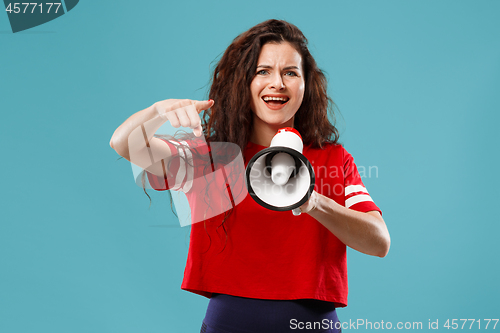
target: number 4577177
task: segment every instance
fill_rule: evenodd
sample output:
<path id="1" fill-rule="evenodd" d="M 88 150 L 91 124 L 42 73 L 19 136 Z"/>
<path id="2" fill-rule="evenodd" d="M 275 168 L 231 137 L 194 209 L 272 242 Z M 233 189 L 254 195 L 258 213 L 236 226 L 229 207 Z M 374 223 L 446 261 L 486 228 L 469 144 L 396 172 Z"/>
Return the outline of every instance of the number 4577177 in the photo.
<path id="1" fill-rule="evenodd" d="M 9 3 L 5 10 L 9 13 L 16 13 L 14 14 L 23 13 L 21 14 L 32 13 L 38 13 L 37 7 L 39 7 L 40 13 L 44 14 L 43 7 L 47 8 L 46 14 L 49 14 L 53 9 L 55 13 L 57 13 L 62 3 Z M 30 12 L 30 6 L 32 7 Z"/>
<path id="2" fill-rule="evenodd" d="M 477 322 L 477 328 L 481 330 L 481 321 L 483 321 L 483 327 L 484 329 L 488 329 L 488 325 L 489 327 L 491 322 L 494 322 L 492 329 L 495 329 L 497 324 L 499 321 L 499 319 L 448 319 L 443 326 L 444 327 L 450 329 L 472 329 L 473 325 L 474 327 Z M 470 322 L 470 324 L 466 323 Z"/>

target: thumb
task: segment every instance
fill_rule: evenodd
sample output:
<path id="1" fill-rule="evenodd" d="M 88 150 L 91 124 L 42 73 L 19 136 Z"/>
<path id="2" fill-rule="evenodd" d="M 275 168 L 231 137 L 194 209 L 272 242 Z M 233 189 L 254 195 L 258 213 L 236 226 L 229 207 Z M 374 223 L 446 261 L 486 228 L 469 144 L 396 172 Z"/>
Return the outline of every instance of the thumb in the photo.
<path id="1" fill-rule="evenodd" d="M 195 103 L 194 104 L 197 111 L 199 113 L 204 110 L 206 110 L 210 108 L 214 105 L 214 101 L 210 99 L 211 100 L 199 101 L 195 101 Z"/>
<path id="2" fill-rule="evenodd" d="M 199 125 L 193 129 L 193 133 L 196 137 L 200 137 L 202 135 L 203 131 L 202 127 L 203 126 Z"/>
<path id="3" fill-rule="evenodd" d="M 301 212 L 304 213 L 309 213 L 316 209 L 318 204 L 318 194 L 317 192 L 313 190 L 310 197 L 303 205 L 299 207 Z"/>

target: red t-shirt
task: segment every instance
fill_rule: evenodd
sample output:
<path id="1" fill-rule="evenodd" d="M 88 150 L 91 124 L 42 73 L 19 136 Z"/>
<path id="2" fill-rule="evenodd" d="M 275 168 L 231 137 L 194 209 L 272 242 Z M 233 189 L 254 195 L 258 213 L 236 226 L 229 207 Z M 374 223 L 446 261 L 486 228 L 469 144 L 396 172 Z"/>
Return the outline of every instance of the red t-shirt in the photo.
<path id="1" fill-rule="evenodd" d="M 336 307 L 347 307 L 348 284 L 347 279 L 346 246 L 320 223 L 306 213 L 294 217 L 291 211 L 281 212 L 269 210 L 257 204 L 249 194 L 242 201 L 236 205 L 222 227 L 223 214 L 211 218 L 191 226 L 190 244 L 184 276 L 181 288 L 210 298 L 213 292 L 249 298 L 282 300 L 303 299 L 316 299 L 335 303 Z M 304 147 L 303 154 L 312 164 L 315 174 L 315 190 L 320 193 L 351 209 L 363 212 L 380 210 L 371 199 L 362 182 L 352 157 L 341 145 L 326 144 L 323 149 L 313 149 L 308 146 Z M 163 190 L 176 183 L 178 189 L 189 185 L 189 177 L 169 178 L 170 182 L 148 173 L 148 177 L 152 187 L 158 190 Z M 259 151 L 267 147 L 249 143 L 244 152 L 245 165 Z M 189 168 L 194 168 L 196 173 L 196 161 L 186 167 L 179 167 L 179 163 L 171 166 L 172 175 L 179 169 L 185 169 L 181 174 L 189 175 Z M 186 192 L 191 207 L 196 205 L 197 192 L 188 188 Z M 169 142 L 171 150 L 176 148 Z"/>

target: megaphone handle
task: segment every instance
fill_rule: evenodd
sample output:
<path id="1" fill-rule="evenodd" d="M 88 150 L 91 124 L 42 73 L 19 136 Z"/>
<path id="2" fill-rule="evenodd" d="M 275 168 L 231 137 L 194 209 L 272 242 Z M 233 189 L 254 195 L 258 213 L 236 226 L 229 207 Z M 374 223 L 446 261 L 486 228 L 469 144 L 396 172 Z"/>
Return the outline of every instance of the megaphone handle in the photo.
<path id="1" fill-rule="evenodd" d="M 292 209 L 292 212 L 294 216 L 298 216 L 301 215 L 302 212 L 299 206 L 298 208 Z"/>

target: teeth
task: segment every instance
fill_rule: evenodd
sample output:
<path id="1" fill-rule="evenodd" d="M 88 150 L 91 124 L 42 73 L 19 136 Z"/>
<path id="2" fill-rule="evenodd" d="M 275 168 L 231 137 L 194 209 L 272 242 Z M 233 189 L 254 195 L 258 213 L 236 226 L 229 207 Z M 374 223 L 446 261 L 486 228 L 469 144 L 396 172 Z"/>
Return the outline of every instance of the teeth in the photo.
<path id="1" fill-rule="evenodd" d="M 285 97 L 272 97 L 266 96 L 262 98 L 264 99 L 264 101 L 276 100 L 279 101 L 286 101 L 289 99 Z"/>

